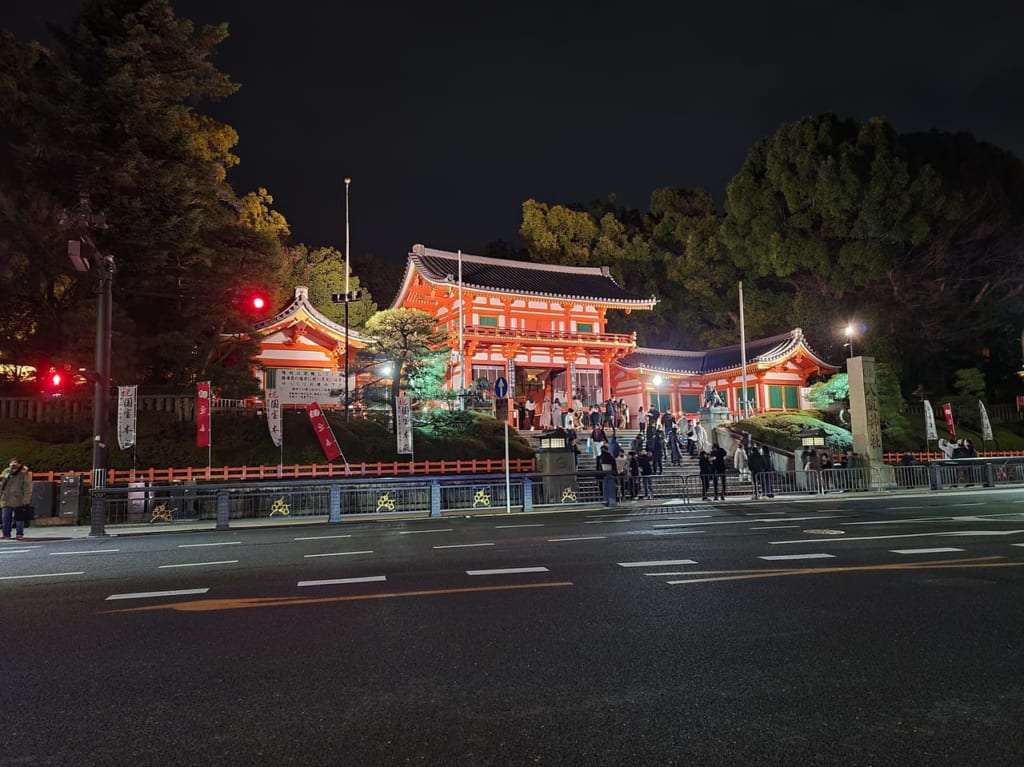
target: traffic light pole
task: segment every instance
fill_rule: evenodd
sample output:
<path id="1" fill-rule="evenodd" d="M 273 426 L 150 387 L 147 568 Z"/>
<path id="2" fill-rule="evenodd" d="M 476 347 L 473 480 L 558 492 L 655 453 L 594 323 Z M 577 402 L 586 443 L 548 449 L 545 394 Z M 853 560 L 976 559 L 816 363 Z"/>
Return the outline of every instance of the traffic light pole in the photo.
<path id="1" fill-rule="evenodd" d="M 101 490 L 107 486 L 109 419 L 109 389 L 112 347 L 112 290 L 115 268 L 113 256 L 96 253 L 96 259 L 100 272 L 97 286 L 98 296 L 96 335 L 96 372 L 93 407 L 92 490 Z M 105 495 L 101 492 L 92 494 L 90 522 L 90 536 L 105 536 Z"/>

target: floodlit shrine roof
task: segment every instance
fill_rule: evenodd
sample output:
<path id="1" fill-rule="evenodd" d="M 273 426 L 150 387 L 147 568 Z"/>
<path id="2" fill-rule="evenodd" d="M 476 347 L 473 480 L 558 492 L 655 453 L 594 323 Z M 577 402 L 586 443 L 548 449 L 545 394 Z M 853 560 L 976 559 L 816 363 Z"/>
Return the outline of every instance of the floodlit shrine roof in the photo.
<path id="1" fill-rule="evenodd" d="M 702 351 L 679 351 L 640 347 L 616 362 L 618 367 L 628 370 L 636 370 L 679 375 L 704 375 L 742 368 L 741 346 L 737 345 Z M 791 332 L 746 342 L 746 357 L 748 366 L 767 367 L 783 361 L 795 355 L 802 355 L 808 364 L 826 369 L 836 369 L 833 365 L 820 358 L 809 346 L 800 328 L 795 328 Z"/>
<path id="2" fill-rule="evenodd" d="M 629 293 L 615 282 L 607 267 L 583 267 L 536 263 L 476 256 L 463 253 L 461 257 L 462 269 L 462 286 L 467 289 L 510 295 L 570 300 L 603 305 L 613 308 L 652 308 L 658 300 L 654 297 L 642 298 Z M 415 244 L 410 253 L 402 285 L 391 308 L 401 306 L 415 272 L 427 282 L 451 288 L 458 285 L 460 254 L 429 248 Z"/>

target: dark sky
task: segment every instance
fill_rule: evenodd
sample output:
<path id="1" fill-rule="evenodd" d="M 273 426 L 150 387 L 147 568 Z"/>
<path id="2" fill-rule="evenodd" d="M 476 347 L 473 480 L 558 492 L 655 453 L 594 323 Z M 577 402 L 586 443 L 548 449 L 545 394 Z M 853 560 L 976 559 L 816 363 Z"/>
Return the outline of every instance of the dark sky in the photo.
<path id="1" fill-rule="evenodd" d="M 199 23 L 227 21 L 231 32 L 215 63 L 243 87 L 232 99 L 208 110 L 239 132 L 241 165 L 230 176 L 240 194 L 264 185 L 292 226 L 294 239 L 312 245 L 344 245 L 344 176 L 350 176 L 351 252 L 400 262 L 412 243 L 478 253 L 491 240 L 515 238 L 524 199 L 570 204 L 615 195 L 622 204 L 646 209 L 651 191 L 662 186 L 706 188 L 722 206 L 725 187 L 755 140 L 773 134 L 781 123 L 827 111 L 854 118 L 885 117 L 901 132 L 931 129 L 966 131 L 1024 157 L 1024 68 L 1019 47 L 1024 27 L 1024 4 L 1004 2 L 879 3 L 771 3 L 757 2 L 580 4 L 481 3 L 453 9 L 426 2 L 411 9 L 304 0 L 260 4 L 235 0 L 175 0 L 176 12 Z M 0 23 L 21 39 L 45 39 L 44 19 L 66 24 L 78 4 L 67 0 L 33 0 L 0 7 Z"/>

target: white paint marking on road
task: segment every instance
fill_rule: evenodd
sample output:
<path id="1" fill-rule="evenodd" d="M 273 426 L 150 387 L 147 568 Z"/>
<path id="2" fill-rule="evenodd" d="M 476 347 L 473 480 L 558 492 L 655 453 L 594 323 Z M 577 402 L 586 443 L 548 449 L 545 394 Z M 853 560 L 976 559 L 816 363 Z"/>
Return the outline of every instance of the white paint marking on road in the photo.
<path id="1" fill-rule="evenodd" d="M 916 537 L 997 536 L 1003 536 L 1024 533 L 1024 530 L 997 531 L 967 530 L 966 531 L 930 532 L 882 536 L 850 537 L 827 540 L 815 538 L 768 542 L 772 545 L 799 544 L 814 543 L 818 544 L 860 541 L 883 540 Z"/>
<path id="2" fill-rule="evenodd" d="M 103 550 L 90 550 L 78 551 L 56 552 L 50 552 L 49 556 L 61 556 L 84 555 L 92 554 L 115 553 L 120 551 L 120 549 L 107 549 Z"/>
<path id="3" fill-rule="evenodd" d="M 299 581 L 296 585 L 300 587 L 348 584 L 358 583 L 381 582 L 386 581 L 386 576 L 377 576 L 357 577 L 325 580 Z"/>
<path id="4" fill-rule="evenodd" d="M 966 502 L 950 504 L 950 506 L 955 507 L 975 506 L 984 505 L 984 503 L 979 501 L 980 502 Z"/>
<path id="5" fill-rule="evenodd" d="M 545 525 L 542 523 L 531 523 L 527 524 L 503 525 L 496 525 L 494 529 L 506 529 L 521 528 L 538 527 L 542 527 Z"/>
<path id="6" fill-rule="evenodd" d="M 548 542 L 565 542 L 578 541 L 597 540 L 601 540 L 606 538 L 606 536 L 590 536 L 588 537 L 572 537 L 564 538 L 548 539 L 547 543 Z"/>
<path id="7" fill-rule="evenodd" d="M 189 589 L 131 593 L 114 594 L 107 597 L 105 601 L 156 598 L 204 594 L 209 592 L 209 588 L 199 588 L 195 589 Z"/>
<path id="8" fill-rule="evenodd" d="M 425 530 L 421 530 L 399 531 L 399 535 L 414 534 L 432 533 L 447 532 L 451 532 L 454 530 L 451 528 L 444 528 L 446 529 Z"/>
<path id="9" fill-rule="evenodd" d="M 296 541 L 310 541 L 334 539 L 345 539 L 353 537 L 349 534 L 345 534 L 343 535 L 310 536 L 302 537 L 297 537 L 292 540 Z"/>
<path id="10" fill-rule="evenodd" d="M 765 526 L 751 527 L 750 530 L 769 530 L 778 529 L 799 528 L 801 525 L 781 525 L 777 526 Z"/>
<path id="11" fill-rule="evenodd" d="M 458 544 L 444 545 L 440 545 L 434 546 L 431 548 L 438 549 L 468 548 L 475 547 L 481 547 L 494 546 L 494 542 L 485 542 L 481 543 Z"/>
<path id="12" fill-rule="evenodd" d="M 12 548 L 6 549 L 0 549 L 0 555 L 5 554 L 28 553 L 33 550 L 30 548 L 20 548 L 16 549 Z"/>
<path id="13" fill-rule="evenodd" d="M 890 550 L 890 552 L 904 555 L 917 554 L 950 553 L 948 552 L 961 552 L 965 549 L 950 547 L 941 547 L 937 548 L 926 548 L 908 549 Z"/>
<path id="14" fill-rule="evenodd" d="M 50 573 L 29 575 L 7 576 L 0 576 L 0 580 L 14 580 L 21 579 L 44 578 L 67 576 L 71 576 L 84 575 L 84 571 L 76 571 L 74 572 Z"/>
<path id="15" fill-rule="evenodd" d="M 206 547 L 212 547 L 230 545 L 240 545 L 242 541 L 224 541 L 222 542 L 203 543 L 185 544 L 179 544 L 178 547 L 181 548 Z"/>
<path id="16" fill-rule="evenodd" d="M 304 558 L 314 558 L 338 556 L 346 556 L 364 554 L 370 554 L 375 553 L 371 550 L 365 550 L 363 551 L 337 552 L 328 553 L 312 554 L 304 555 Z"/>
<path id="17" fill-rule="evenodd" d="M 509 568 L 499 569 L 467 570 L 466 574 L 470 576 L 502 575 L 511 574 L 540 573 L 545 572 L 549 572 L 548 568 L 541 566 L 535 567 Z"/>
<path id="18" fill-rule="evenodd" d="M 790 560 L 815 559 L 830 558 L 835 558 L 834 555 L 823 553 L 814 553 L 812 554 L 780 555 L 761 556 L 758 558 L 769 561 Z"/>
<path id="19" fill-rule="evenodd" d="M 649 531 L 639 531 L 655 535 L 663 536 L 674 535 L 703 534 L 707 532 L 704 530 L 653 530 Z"/>
<path id="20" fill-rule="evenodd" d="M 1024 547 L 1024 543 L 1016 543 L 1012 544 L 1009 544 L 1016 547 Z"/>
<path id="21" fill-rule="evenodd" d="M 190 567 L 233 564 L 238 563 L 239 560 L 226 560 L 222 561 L 214 561 L 206 562 L 188 563 L 164 565 L 159 566 L 158 569 L 164 569 Z"/>
<path id="22" fill-rule="evenodd" d="M 638 567 L 655 567 L 681 565 L 690 565 L 697 564 L 696 561 L 688 559 L 682 559 L 678 560 L 645 561 L 631 562 L 622 562 L 616 563 L 621 567 L 627 568 Z"/>
<path id="23" fill-rule="evenodd" d="M 585 524 L 601 524 L 609 522 L 635 522 L 642 521 L 642 518 L 632 514 L 631 516 L 619 519 L 597 520 L 593 520 L 585 521 Z M 702 515 L 698 516 L 687 517 L 684 519 L 709 519 L 713 517 L 710 515 Z M 663 527 L 664 525 L 654 525 Z"/>

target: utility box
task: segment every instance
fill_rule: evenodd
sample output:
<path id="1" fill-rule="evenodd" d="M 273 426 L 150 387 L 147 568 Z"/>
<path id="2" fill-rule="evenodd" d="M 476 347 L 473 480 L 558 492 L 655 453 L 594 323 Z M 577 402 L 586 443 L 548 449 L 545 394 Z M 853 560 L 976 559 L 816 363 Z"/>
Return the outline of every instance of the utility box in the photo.
<path id="1" fill-rule="evenodd" d="M 59 516 L 63 518 L 79 519 L 82 498 L 82 477 L 72 474 L 66 474 L 61 476 L 59 507 Z"/>
<path id="2" fill-rule="evenodd" d="M 33 506 L 36 518 L 39 519 L 53 517 L 56 512 L 60 485 L 54 482 L 39 482 L 33 481 L 31 505 Z"/>
<path id="3" fill-rule="evenodd" d="M 541 498 L 535 499 L 535 503 L 551 504 L 576 503 L 578 490 L 576 473 L 575 452 L 567 434 L 562 429 L 541 434 L 536 456 L 536 463 L 540 474 Z"/>

